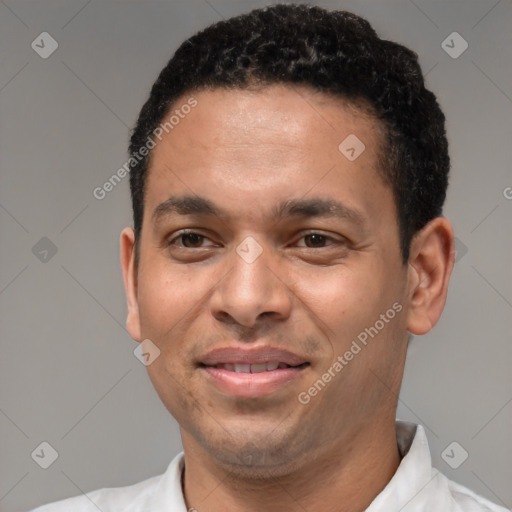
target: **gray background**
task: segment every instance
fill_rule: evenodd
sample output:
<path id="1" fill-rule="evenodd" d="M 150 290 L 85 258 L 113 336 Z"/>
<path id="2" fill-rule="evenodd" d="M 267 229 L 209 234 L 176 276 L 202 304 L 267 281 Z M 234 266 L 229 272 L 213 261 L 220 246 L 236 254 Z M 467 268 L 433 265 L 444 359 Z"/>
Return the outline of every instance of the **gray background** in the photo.
<path id="1" fill-rule="evenodd" d="M 157 74 L 183 39 L 210 23 L 269 3 L 262 1 L 195 0 L 183 1 L 27 1 L 5 0 L 0 2 L 0 73 L 1 165 L 0 214 L 2 253 L 0 272 L 1 341 L 0 396 L 0 511 L 23 511 L 40 504 L 102 487 L 128 485 L 164 471 L 181 446 L 177 425 L 161 404 L 142 365 L 132 354 L 136 346 L 124 329 L 126 309 L 119 259 L 119 232 L 132 222 L 127 178 L 100 202 L 91 194 L 125 162 L 128 134 Z M 382 36 L 401 42 L 418 52 L 429 84 L 446 112 L 453 167 L 445 213 L 455 226 L 459 250 L 445 314 L 433 331 L 411 344 L 397 416 L 425 425 L 435 465 L 451 478 L 508 507 L 512 505 L 511 437 L 512 385 L 510 377 L 512 309 L 511 244 L 512 194 L 511 152 L 512 90 L 512 1 L 403 1 L 355 2 L 316 2 L 323 6 L 347 9 L 368 18 Z M 30 456 L 42 441 L 48 441 L 60 455 L 48 469 L 42 469 Z M 455 60 L 444 51 L 440 43 L 455 30 L 469 43 L 469 48 Z M 458 469 L 451 469 L 440 454 L 454 440 L 470 454 Z M 45 60 L 31 48 L 31 42 L 46 30 L 60 46 Z M 47 237 L 57 248 L 56 254 L 42 252 L 49 243 L 40 238 Z"/>

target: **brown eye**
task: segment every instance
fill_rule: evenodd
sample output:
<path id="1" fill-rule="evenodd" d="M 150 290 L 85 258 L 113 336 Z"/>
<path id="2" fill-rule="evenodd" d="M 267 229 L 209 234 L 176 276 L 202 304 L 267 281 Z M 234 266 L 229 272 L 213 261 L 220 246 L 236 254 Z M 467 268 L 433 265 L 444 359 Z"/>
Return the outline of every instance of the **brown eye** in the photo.
<path id="1" fill-rule="evenodd" d="M 327 240 L 329 240 L 329 237 L 319 234 L 311 234 L 303 236 L 305 243 L 306 247 L 314 248 L 317 247 L 324 247 Z"/>
<path id="2" fill-rule="evenodd" d="M 176 239 L 182 239 L 183 245 L 184 247 L 191 248 L 201 247 L 201 245 L 205 237 L 196 233 L 186 233 L 181 235 Z"/>

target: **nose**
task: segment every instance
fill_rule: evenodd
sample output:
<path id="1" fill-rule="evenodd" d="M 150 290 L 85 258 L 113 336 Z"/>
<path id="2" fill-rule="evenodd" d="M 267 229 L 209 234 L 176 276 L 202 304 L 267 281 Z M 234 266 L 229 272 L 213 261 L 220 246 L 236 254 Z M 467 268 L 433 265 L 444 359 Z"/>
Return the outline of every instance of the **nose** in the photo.
<path id="1" fill-rule="evenodd" d="M 265 318 L 271 318 L 276 321 L 288 318 L 291 312 L 292 292 L 286 284 L 285 276 L 280 274 L 277 258 L 271 254 L 271 250 L 260 245 L 262 252 L 255 259 L 245 256 L 242 243 L 242 249 L 238 252 L 234 250 L 230 257 L 232 266 L 213 292 L 210 301 L 212 315 L 219 321 L 238 324 L 247 327 L 254 327 Z"/>

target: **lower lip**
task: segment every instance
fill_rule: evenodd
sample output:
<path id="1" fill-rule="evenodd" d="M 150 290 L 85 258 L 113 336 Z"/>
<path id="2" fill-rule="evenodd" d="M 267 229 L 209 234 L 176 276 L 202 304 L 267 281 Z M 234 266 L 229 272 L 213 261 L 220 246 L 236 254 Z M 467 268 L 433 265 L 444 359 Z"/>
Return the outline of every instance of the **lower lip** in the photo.
<path id="1" fill-rule="evenodd" d="M 222 391 L 234 397 L 247 398 L 253 398 L 265 396 L 283 387 L 298 377 L 308 366 L 297 368 L 292 367 L 257 373 L 239 373 L 218 368 L 212 367 L 201 367 L 200 370 L 204 371 L 216 386 Z"/>

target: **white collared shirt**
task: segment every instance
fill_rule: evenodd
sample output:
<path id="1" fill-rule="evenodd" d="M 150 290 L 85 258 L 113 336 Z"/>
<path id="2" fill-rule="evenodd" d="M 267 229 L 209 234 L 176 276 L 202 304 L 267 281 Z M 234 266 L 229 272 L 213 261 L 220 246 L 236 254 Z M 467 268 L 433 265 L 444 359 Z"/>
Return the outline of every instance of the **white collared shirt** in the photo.
<path id="1" fill-rule="evenodd" d="M 449 480 L 431 465 L 431 459 L 427 439 L 423 427 L 397 420 L 396 425 L 398 445 L 402 460 L 392 479 L 366 510 L 366 512 L 508 512 L 505 508 L 494 504 L 463 486 Z M 187 512 L 181 486 L 181 477 L 184 465 L 184 456 L 182 451 L 172 460 L 165 473 L 130 486 L 118 488 L 101 489 L 76 497 L 63 500 L 37 508 L 31 512 L 112 512 Z"/>

